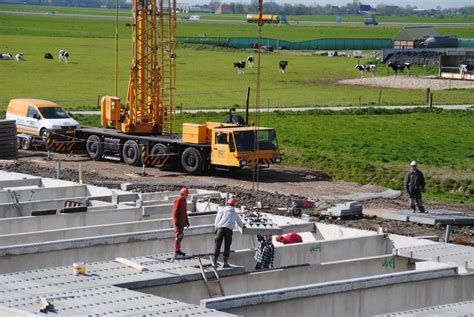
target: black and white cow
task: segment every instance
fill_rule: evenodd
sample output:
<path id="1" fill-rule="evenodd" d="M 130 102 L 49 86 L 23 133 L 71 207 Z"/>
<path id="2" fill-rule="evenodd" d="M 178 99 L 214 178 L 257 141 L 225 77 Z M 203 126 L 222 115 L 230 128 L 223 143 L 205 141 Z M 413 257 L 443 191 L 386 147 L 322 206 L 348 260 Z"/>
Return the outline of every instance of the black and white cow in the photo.
<path id="1" fill-rule="evenodd" d="M 474 70 L 474 66 L 472 65 L 464 64 L 460 64 L 459 67 L 459 72 L 462 80 L 463 79 L 464 79 L 465 74 L 468 72 L 472 72 Z"/>
<path id="2" fill-rule="evenodd" d="M 245 61 L 238 61 L 233 63 L 234 67 L 235 68 L 237 69 L 237 73 L 240 74 L 244 74 L 245 65 Z"/>
<path id="3" fill-rule="evenodd" d="M 22 53 L 17 53 L 15 56 L 16 61 L 24 61 L 24 54 Z"/>
<path id="4" fill-rule="evenodd" d="M 252 56 L 248 56 L 247 59 L 248 67 L 251 68 L 253 67 L 254 59 L 254 57 Z"/>
<path id="5" fill-rule="evenodd" d="M 406 70 L 407 70 L 409 74 L 410 68 L 411 63 L 408 63 L 400 64 L 391 62 L 387 65 L 392 68 L 392 69 L 395 73 L 396 77 L 398 73 L 398 71 L 403 72 Z"/>
<path id="6" fill-rule="evenodd" d="M 12 59 L 12 55 L 9 53 L 0 53 L 0 60 L 10 60 Z"/>
<path id="7" fill-rule="evenodd" d="M 60 50 L 59 53 L 59 61 L 65 61 L 63 62 L 67 63 L 69 55 L 68 51 L 64 50 Z"/>
<path id="8" fill-rule="evenodd" d="M 372 74 L 372 76 L 375 76 L 376 69 L 376 65 L 374 64 L 369 64 L 365 65 L 357 64 L 355 67 L 355 69 L 359 70 L 361 74 L 361 77 L 364 77 L 365 73 L 367 72 Z"/>
<path id="9" fill-rule="evenodd" d="M 285 73 L 285 70 L 288 64 L 288 61 L 279 61 L 279 72 L 281 73 Z"/>
<path id="10" fill-rule="evenodd" d="M 47 52 L 44 54 L 44 58 L 47 59 L 53 59 L 53 55 L 51 53 Z"/>

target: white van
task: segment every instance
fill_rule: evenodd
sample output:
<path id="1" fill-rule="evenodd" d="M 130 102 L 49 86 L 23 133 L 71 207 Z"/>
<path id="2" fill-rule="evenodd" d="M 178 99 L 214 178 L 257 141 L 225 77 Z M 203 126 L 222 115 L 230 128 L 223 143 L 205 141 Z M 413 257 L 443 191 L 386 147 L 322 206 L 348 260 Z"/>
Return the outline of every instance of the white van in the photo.
<path id="1" fill-rule="evenodd" d="M 190 16 L 189 20 L 192 21 L 198 21 L 200 20 L 200 16 L 198 15 L 194 15 Z"/>
<path id="2" fill-rule="evenodd" d="M 16 120 L 17 132 L 40 137 L 46 139 L 48 131 L 54 131 L 60 133 L 73 134 L 74 130 L 80 128 L 80 124 L 68 115 L 66 111 L 62 109 L 59 105 L 53 102 L 39 99 L 12 99 L 7 107 L 6 118 L 8 120 Z"/>

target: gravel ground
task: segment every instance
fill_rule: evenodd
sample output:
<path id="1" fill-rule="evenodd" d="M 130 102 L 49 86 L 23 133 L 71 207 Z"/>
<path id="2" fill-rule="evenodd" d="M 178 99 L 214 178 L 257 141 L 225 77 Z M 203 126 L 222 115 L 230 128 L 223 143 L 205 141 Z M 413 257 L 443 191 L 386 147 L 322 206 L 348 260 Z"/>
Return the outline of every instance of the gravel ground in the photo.
<path id="1" fill-rule="evenodd" d="M 452 88 L 474 88 L 474 81 L 453 80 L 418 77 L 410 77 L 403 75 L 405 76 L 369 77 L 354 79 L 350 79 L 338 81 L 339 84 L 378 87 L 409 89 L 425 89 L 429 88 L 432 90 L 440 90 Z"/>

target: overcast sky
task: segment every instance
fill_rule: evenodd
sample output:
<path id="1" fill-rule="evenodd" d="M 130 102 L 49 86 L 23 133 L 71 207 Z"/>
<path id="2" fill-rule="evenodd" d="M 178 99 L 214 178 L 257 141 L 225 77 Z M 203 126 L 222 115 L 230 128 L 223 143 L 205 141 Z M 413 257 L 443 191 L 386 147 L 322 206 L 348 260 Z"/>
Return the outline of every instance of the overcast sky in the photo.
<path id="1" fill-rule="evenodd" d="M 415 5 L 419 8 L 435 8 L 440 5 L 443 8 L 456 8 L 470 5 L 474 5 L 474 0 L 419 0 L 415 1 L 411 0 L 362 0 L 361 2 L 364 4 L 369 4 L 373 6 L 382 3 L 386 4 L 390 4 L 402 6 L 406 6 L 408 4 Z M 308 5 L 312 4 L 327 5 L 325 4 L 342 5 L 346 4 L 353 1 L 345 0 L 274 0 L 275 2 L 280 4 L 285 3 L 289 3 L 294 4 L 303 3 Z M 193 4 L 204 4 L 209 3 L 209 1 L 203 0 L 178 0 L 178 2 L 187 2 Z M 221 2 L 228 3 L 232 2 L 249 3 L 251 0 L 221 0 Z M 264 0 L 264 3 L 269 1 L 271 0 Z"/>

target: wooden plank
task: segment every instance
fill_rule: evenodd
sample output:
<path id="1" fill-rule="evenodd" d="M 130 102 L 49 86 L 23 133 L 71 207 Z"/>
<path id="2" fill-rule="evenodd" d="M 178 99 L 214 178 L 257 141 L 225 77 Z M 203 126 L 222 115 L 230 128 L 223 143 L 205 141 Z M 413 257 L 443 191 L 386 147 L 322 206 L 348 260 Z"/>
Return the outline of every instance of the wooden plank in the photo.
<path id="1" fill-rule="evenodd" d="M 133 268 L 136 269 L 141 272 L 146 271 L 148 271 L 148 268 L 140 264 L 127 259 L 121 257 L 117 257 L 116 259 L 115 257 L 115 261 L 125 265 Z"/>

